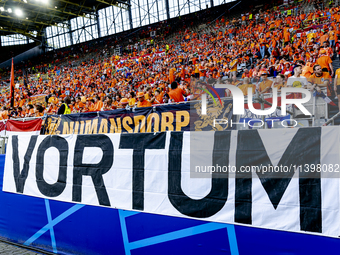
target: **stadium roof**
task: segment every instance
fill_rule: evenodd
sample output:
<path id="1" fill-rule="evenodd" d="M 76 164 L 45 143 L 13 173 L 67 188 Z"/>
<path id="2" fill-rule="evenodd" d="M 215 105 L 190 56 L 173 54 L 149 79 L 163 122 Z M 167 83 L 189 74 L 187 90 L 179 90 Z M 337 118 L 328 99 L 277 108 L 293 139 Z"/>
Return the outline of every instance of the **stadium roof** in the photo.
<path id="1" fill-rule="evenodd" d="M 60 26 L 64 27 L 69 25 L 68 20 L 77 17 L 85 17 L 91 19 L 96 19 L 96 11 L 103 8 L 113 5 L 122 8 L 129 8 L 128 0 L 0 0 L 0 34 L 5 35 L 15 33 L 19 33 L 31 38 L 43 35 L 43 28 L 50 26 Z"/>

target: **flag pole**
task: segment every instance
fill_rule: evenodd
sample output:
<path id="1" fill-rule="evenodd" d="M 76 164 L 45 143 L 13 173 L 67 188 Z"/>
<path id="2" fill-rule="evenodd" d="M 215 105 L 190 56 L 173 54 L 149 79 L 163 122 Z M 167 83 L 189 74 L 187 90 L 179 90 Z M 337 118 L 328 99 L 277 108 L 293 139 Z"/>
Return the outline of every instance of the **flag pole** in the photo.
<path id="1" fill-rule="evenodd" d="M 12 59 L 11 71 L 10 86 L 10 106 L 13 107 L 14 107 L 14 70 L 13 57 Z"/>

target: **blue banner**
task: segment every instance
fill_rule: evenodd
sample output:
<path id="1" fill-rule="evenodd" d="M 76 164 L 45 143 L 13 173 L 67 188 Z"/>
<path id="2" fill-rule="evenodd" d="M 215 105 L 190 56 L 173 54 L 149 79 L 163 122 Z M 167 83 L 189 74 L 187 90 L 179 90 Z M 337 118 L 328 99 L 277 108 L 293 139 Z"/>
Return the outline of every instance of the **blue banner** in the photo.
<path id="1" fill-rule="evenodd" d="M 229 124 L 233 118 L 234 123 L 236 119 L 233 115 L 232 108 L 232 100 L 225 100 L 222 104 L 208 109 L 208 114 L 204 115 L 200 114 L 201 101 L 196 101 L 178 104 L 160 105 L 149 107 L 129 109 L 120 109 L 109 111 L 94 112 L 64 115 L 54 115 L 48 116 L 43 127 L 42 134 L 91 134 L 114 133 L 144 133 L 170 131 L 192 131 L 231 130 L 232 128 L 228 125 L 214 125 L 213 119 L 226 119 Z"/>

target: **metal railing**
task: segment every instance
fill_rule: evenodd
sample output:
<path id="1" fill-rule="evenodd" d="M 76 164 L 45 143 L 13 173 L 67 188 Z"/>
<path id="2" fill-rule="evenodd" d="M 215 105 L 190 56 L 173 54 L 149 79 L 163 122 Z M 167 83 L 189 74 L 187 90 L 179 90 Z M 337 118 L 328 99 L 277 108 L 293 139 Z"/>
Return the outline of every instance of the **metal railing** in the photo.
<path id="1" fill-rule="evenodd" d="M 11 118 L 10 120 L 22 121 L 23 122 L 35 119 L 45 119 L 46 117 L 47 116 L 42 116 L 40 117 L 33 117 L 17 118 Z M 9 119 L 4 119 L 6 120 L 2 120 L 2 122 L 6 123 L 8 120 Z"/>
<path id="2" fill-rule="evenodd" d="M 340 112 L 339 112 L 336 114 L 322 125 L 325 126 L 326 126 L 332 123 L 333 126 L 334 124 L 334 120 L 340 117 Z"/>

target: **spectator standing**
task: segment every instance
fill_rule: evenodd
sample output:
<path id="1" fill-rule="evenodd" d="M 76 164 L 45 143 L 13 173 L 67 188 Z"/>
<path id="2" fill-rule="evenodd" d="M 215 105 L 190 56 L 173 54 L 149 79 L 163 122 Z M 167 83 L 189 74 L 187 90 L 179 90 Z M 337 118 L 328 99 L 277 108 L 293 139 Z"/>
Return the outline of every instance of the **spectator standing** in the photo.
<path id="1" fill-rule="evenodd" d="M 69 106 L 69 105 L 71 102 L 71 101 L 70 97 L 66 96 L 64 100 L 64 102 L 60 107 L 58 110 L 57 114 L 60 115 L 67 114 L 71 114 L 71 110 Z"/>
<path id="2" fill-rule="evenodd" d="M 186 92 L 183 89 L 179 88 L 177 82 L 172 82 L 171 85 L 171 91 L 169 93 L 170 99 L 174 101 L 172 102 L 182 102 L 184 101 L 184 97 L 182 96 L 186 96 Z"/>

